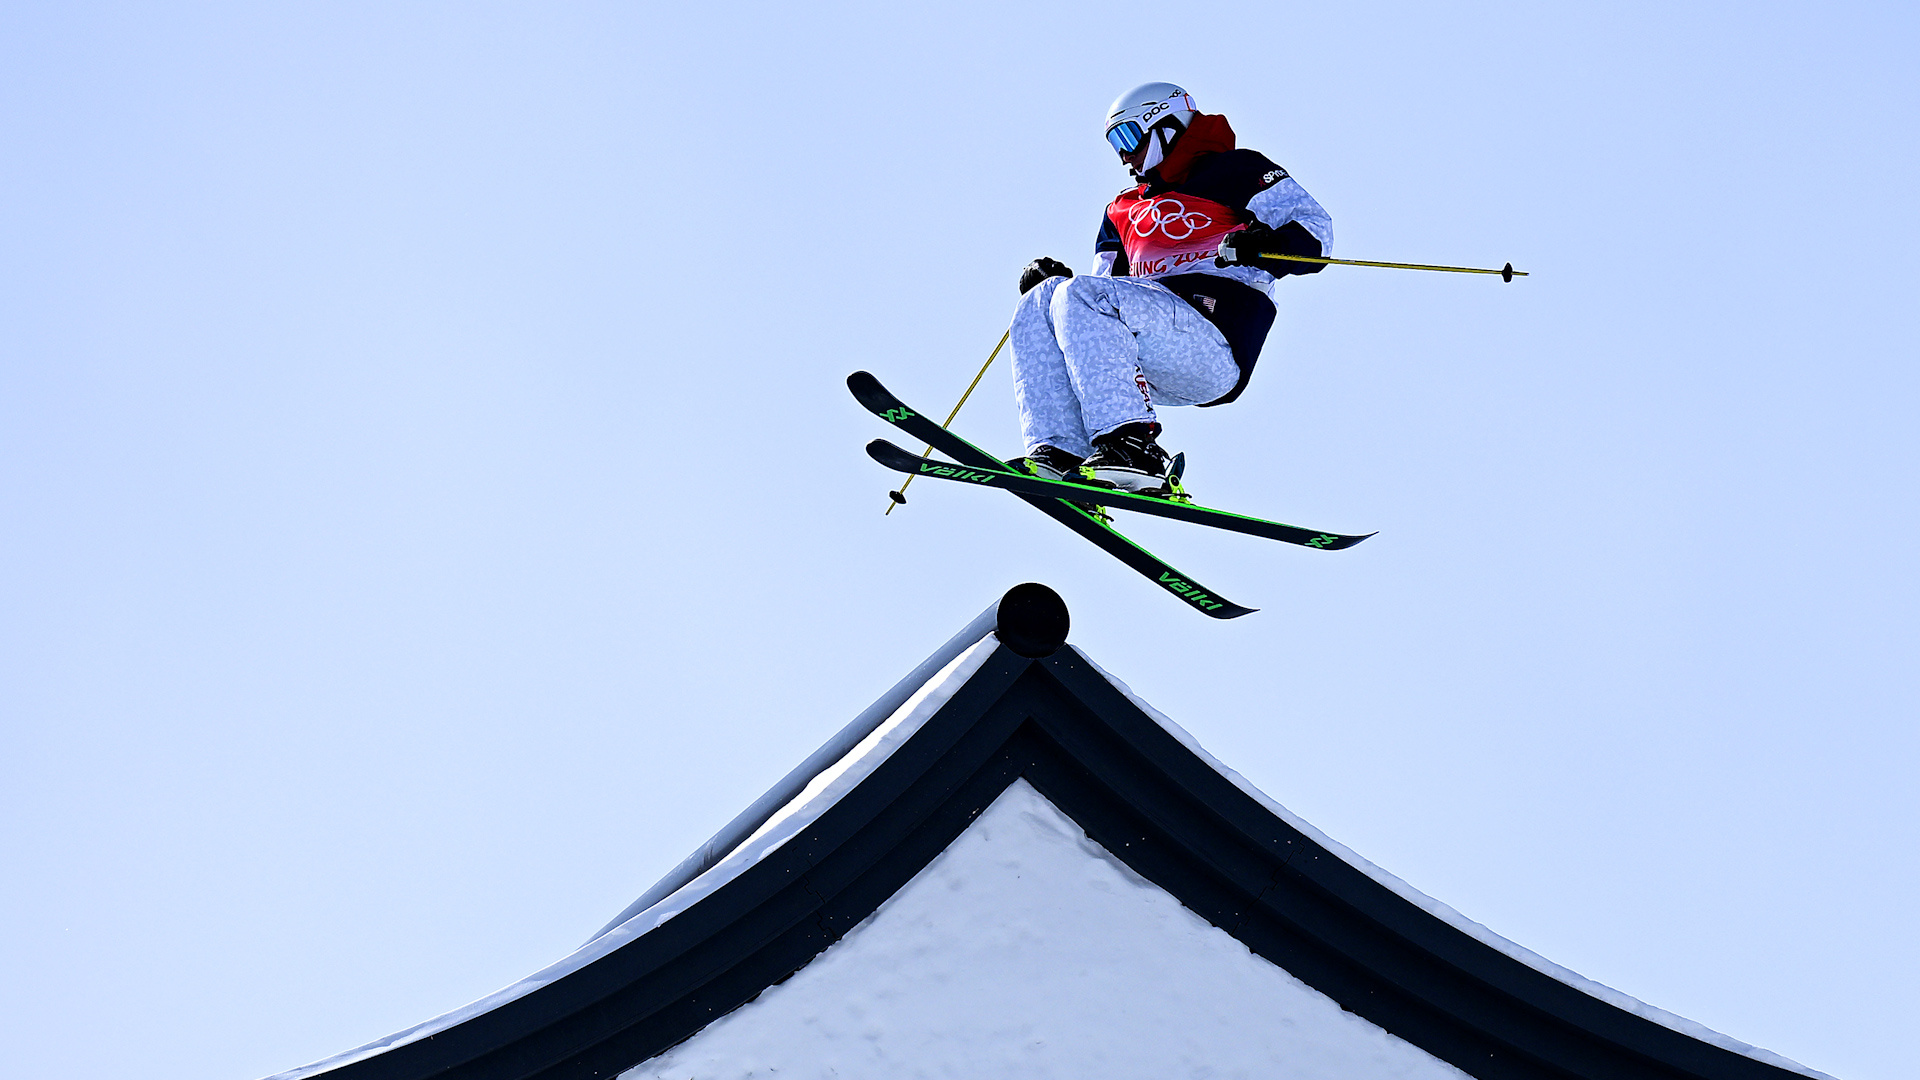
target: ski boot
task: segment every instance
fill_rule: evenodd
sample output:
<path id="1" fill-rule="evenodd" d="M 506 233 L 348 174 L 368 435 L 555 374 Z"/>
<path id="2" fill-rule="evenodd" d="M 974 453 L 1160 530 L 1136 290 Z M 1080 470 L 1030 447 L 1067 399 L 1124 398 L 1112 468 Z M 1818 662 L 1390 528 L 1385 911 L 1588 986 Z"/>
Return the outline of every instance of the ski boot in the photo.
<path id="1" fill-rule="evenodd" d="M 1083 459 L 1068 452 L 1043 444 L 1027 456 L 1010 460 L 1009 466 L 1045 479 L 1084 482 L 1080 467 Z M 1111 524 L 1112 519 L 1106 508 L 1097 504 L 1075 502 L 1073 506 L 1105 523 Z"/>
<path id="2" fill-rule="evenodd" d="M 1084 459 L 1044 443 L 1027 456 L 1014 459 L 1007 463 L 1017 471 L 1024 471 L 1046 479 L 1057 480 L 1077 480 L 1079 476 L 1078 469 Z"/>
<path id="3" fill-rule="evenodd" d="M 1170 460 L 1155 441 L 1160 429 L 1157 423 L 1140 422 L 1127 424 L 1093 440 L 1094 453 L 1079 465 L 1079 474 L 1088 481 L 1139 494 L 1166 496 L 1172 493 L 1169 483 Z"/>

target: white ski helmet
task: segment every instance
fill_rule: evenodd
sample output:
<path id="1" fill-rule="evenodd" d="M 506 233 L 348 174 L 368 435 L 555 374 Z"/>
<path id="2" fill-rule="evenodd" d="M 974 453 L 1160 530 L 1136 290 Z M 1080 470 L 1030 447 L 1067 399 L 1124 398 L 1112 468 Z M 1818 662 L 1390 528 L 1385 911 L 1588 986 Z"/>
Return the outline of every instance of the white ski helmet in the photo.
<path id="1" fill-rule="evenodd" d="M 1106 139 L 1122 158 L 1136 151 L 1144 142 L 1152 144 L 1141 167 L 1141 172 L 1157 166 L 1174 139 L 1185 130 L 1197 111 L 1190 95 L 1180 86 L 1165 82 L 1151 82 L 1127 91 L 1114 101 L 1106 118 Z"/>

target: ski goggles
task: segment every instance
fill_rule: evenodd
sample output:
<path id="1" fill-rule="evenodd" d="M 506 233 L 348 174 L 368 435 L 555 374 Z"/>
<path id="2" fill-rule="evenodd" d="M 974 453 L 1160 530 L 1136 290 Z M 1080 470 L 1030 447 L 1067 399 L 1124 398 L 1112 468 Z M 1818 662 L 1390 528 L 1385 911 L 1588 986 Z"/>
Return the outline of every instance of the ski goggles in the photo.
<path id="1" fill-rule="evenodd" d="M 1144 131 L 1137 122 L 1129 120 L 1120 123 L 1108 129 L 1106 133 L 1107 140 L 1117 152 L 1123 155 L 1132 153 L 1140 147 L 1145 137 Z"/>

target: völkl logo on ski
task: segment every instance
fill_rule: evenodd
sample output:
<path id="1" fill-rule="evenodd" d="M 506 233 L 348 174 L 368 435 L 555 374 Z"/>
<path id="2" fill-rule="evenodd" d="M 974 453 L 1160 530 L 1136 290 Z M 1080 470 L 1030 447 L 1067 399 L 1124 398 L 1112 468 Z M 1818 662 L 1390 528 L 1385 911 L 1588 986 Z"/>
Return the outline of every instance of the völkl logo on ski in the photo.
<path id="1" fill-rule="evenodd" d="M 947 466 L 924 464 L 919 465 L 920 473 L 929 473 L 938 476 L 970 481 L 978 483 L 991 484 L 995 478 L 993 474 Z"/>
<path id="2" fill-rule="evenodd" d="M 1220 607 L 1221 603 L 1188 583 L 1170 574 L 1162 572 L 1159 577 L 1159 582 L 1171 591 L 1199 607 L 1210 610 Z"/>

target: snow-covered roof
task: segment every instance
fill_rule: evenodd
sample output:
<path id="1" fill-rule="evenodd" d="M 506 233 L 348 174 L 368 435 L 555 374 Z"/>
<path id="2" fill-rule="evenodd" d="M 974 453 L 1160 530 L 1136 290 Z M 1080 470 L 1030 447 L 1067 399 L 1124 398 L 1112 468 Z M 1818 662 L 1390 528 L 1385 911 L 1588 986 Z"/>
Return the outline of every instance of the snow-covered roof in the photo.
<path id="1" fill-rule="evenodd" d="M 1189 735 L 1072 647 L 1056 647 L 1066 634 L 1065 607 L 1044 587 L 1022 586 L 984 614 L 574 954 L 485 999 L 377 1042 L 272 1079 L 409 1080 L 428 1077 L 527 1078 L 801 1075 L 919 1075 L 1116 1076 L 1115 1061 L 1152 1066 L 1154 1075 L 1263 1075 L 1379 1077 L 1772 1079 L 1822 1075 L 1586 980 L 1488 931 L 1333 842 L 1204 752 Z M 972 1012 L 923 1006 L 992 978 L 1018 980 L 1030 1001 L 1063 1003 L 1139 984 L 1124 1008 L 1070 1009 L 1051 1020 L 1004 1003 Z M 1021 964 L 989 977 L 966 925 L 1021 926 Z M 887 1009 L 846 996 L 885 977 L 899 984 Z M 1097 930 L 1109 963 L 1089 965 L 1086 937 Z M 1206 1044 L 1165 1032 L 1213 1031 Z M 1166 935 L 1117 927 L 1170 926 Z"/>

